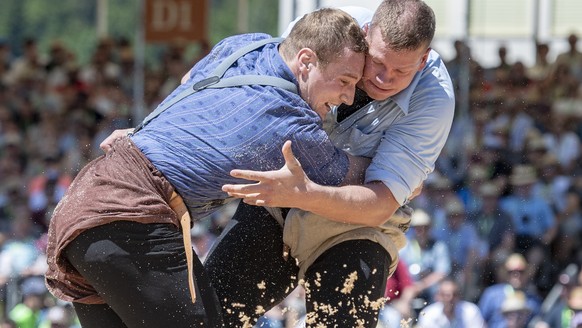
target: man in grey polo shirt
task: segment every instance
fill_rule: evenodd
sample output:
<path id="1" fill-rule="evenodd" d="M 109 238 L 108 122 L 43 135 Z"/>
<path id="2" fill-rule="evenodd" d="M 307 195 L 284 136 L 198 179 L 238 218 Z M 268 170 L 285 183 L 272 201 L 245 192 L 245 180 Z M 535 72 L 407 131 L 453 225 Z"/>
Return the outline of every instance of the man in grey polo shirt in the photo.
<path id="1" fill-rule="evenodd" d="M 280 170 L 267 172 L 233 171 L 234 176 L 259 182 L 247 185 L 227 185 L 222 188 L 232 196 L 244 198 L 244 202 L 254 205 L 293 208 L 285 220 L 285 244 L 290 245 L 290 255 L 296 258 L 299 266 L 282 258 L 281 228 L 264 208 L 241 205 L 227 230 L 205 264 L 220 296 L 245 305 L 239 314 L 254 316 L 256 308 L 267 309 L 282 300 L 296 283 L 296 273 L 307 283 L 307 322 L 345 327 L 349 326 L 375 327 L 379 306 L 382 302 L 385 282 L 398 261 L 397 252 L 403 245 L 407 221 L 392 215 L 414 195 L 414 192 L 434 169 L 434 164 L 448 136 L 454 113 L 454 98 L 452 85 L 442 59 L 430 46 L 434 33 L 435 23 L 433 11 L 420 0 L 383 1 L 373 15 L 364 9 L 345 8 L 363 26 L 370 48 L 362 80 L 354 102 L 355 111 L 339 107 L 325 125 L 335 145 L 352 154 L 371 158 L 364 185 L 353 185 L 330 188 L 315 184 L 304 175 L 289 149 L 284 149 L 288 164 Z M 269 286 L 264 290 L 252 291 L 259 284 Z M 271 211 L 276 219 L 278 211 Z"/>

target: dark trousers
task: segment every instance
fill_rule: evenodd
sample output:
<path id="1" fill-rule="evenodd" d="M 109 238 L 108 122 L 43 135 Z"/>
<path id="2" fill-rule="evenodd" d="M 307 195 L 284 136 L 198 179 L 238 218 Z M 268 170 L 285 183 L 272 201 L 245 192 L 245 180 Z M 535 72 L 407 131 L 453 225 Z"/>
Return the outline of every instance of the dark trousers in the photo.
<path id="1" fill-rule="evenodd" d="M 75 310 L 84 328 L 153 327 L 221 327 L 220 307 L 200 261 L 194 256 L 197 299 L 194 305 L 190 298 L 187 279 L 187 269 L 181 231 L 171 224 L 145 224 L 123 221 L 119 221 L 85 231 L 68 245 L 65 250 L 67 258 L 100 295 L 107 304 L 93 305 L 74 303 Z"/>
<path id="2" fill-rule="evenodd" d="M 225 311 L 223 317 L 227 327 L 242 327 L 241 318 L 245 318 L 246 322 L 255 323 L 262 313 L 256 309 L 268 310 L 282 301 L 297 285 L 298 268 L 292 258 L 285 260 L 283 254 L 282 228 L 264 208 L 252 206 L 241 203 L 232 220 L 220 237 L 208 256 L 204 265 Z M 384 296 L 388 271 L 391 261 L 389 254 L 377 243 L 367 240 L 354 240 L 341 243 L 326 251 L 306 272 L 305 280 L 308 285 L 306 291 L 307 327 L 320 323 L 330 327 L 376 327 L 380 305 L 377 301 Z"/>

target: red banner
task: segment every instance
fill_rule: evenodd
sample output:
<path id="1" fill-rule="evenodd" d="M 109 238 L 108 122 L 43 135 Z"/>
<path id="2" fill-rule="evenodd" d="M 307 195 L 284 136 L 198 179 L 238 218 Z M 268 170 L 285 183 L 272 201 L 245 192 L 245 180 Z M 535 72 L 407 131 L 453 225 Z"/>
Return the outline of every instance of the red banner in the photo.
<path id="1" fill-rule="evenodd" d="M 176 40 L 199 41 L 207 39 L 207 0 L 145 0 L 145 17 L 144 21 L 145 27 L 145 38 L 146 42 L 170 42 Z"/>

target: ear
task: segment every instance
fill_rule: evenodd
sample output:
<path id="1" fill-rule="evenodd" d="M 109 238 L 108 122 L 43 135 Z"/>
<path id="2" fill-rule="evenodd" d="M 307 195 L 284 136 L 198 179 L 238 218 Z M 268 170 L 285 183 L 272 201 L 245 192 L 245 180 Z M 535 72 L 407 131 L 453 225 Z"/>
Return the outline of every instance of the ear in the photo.
<path id="1" fill-rule="evenodd" d="M 432 48 L 429 47 L 425 52 L 422 57 L 421 59 L 421 63 L 418 69 L 418 71 L 421 71 L 426 65 L 428 58 L 430 52 Z"/>
<path id="2" fill-rule="evenodd" d="M 311 67 L 317 66 L 317 56 L 313 50 L 309 48 L 302 48 L 297 54 L 297 63 L 299 67 L 298 67 L 301 74 L 308 74 L 308 72 L 313 68 Z"/>
<path id="3" fill-rule="evenodd" d="M 365 36 L 367 36 L 368 35 L 370 23 L 369 22 L 365 24 L 364 25 L 362 28 Z"/>

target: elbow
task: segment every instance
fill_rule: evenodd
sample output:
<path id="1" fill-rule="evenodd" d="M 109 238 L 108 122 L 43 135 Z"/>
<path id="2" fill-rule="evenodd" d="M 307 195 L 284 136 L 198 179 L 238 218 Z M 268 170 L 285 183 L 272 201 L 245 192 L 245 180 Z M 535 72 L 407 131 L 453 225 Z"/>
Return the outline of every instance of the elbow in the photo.
<path id="1" fill-rule="evenodd" d="M 389 220 L 389 218 L 387 219 L 385 215 L 376 215 L 368 218 L 364 224 L 367 226 L 373 227 L 377 227 L 382 225 Z"/>
<path id="2" fill-rule="evenodd" d="M 367 220 L 366 220 L 365 224 L 372 227 L 377 227 L 382 225 L 389 221 L 395 225 L 399 225 L 410 221 L 410 217 L 405 214 L 407 213 L 401 213 L 398 211 L 398 205 L 387 204 L 383 206 L 378 206 L 378 208 L 369 215 Z"/>

